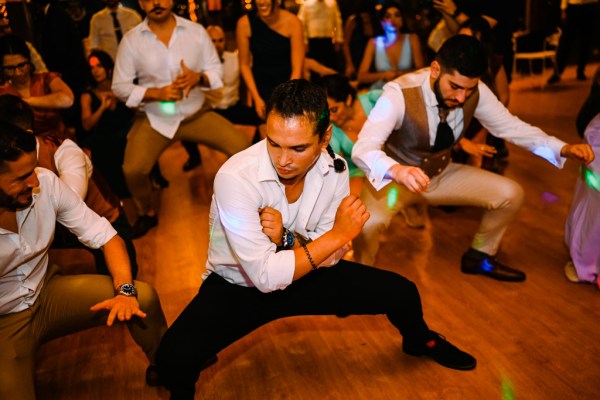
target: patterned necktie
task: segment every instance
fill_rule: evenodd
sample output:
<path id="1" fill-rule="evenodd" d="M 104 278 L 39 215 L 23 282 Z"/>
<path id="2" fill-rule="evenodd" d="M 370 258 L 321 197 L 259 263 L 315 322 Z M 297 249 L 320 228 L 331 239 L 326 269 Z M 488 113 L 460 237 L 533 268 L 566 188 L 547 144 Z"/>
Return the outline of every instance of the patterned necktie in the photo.
<path id="1" fill-rule="evenodd" d="M 443 107 L 439 107 L 439 113 L 440 121 L 437 128 L 436 136 L 434 145 L 432 149 L 433 152 L 437 152 L 448 148 L 452 146 L 454 142 L 454 135 L 452 130 L 446 120 L 450 109 Z"/>
<path id="2" fill-rule="evenodd" d="M 120 24 L 117 17 L 117 12 L 115 11 L 111 11 L 111 15 L 113 20 L 113 24 L 117 41 L 119 44 L 122 38 L 122 32 Z"/>

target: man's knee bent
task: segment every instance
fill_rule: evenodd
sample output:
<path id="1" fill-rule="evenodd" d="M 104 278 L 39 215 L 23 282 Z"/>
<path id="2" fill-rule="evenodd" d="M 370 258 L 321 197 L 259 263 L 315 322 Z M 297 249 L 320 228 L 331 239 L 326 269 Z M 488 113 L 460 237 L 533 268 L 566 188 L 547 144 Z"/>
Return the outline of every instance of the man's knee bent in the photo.
<path id="1" fill-rule="evenodd" d="M 159 297 L 155 289 L 147 283 L 139 281 L 135 281 L 135 285 L 138 292 L 138 296 L 137 297 L 139 306 L 141 310 L 147 313 L 154 312 L 162 312 L 162 310 Z"/>
<path id="2" fill-rule="evenodd" d="M 499 195 L 497 199 L 494 199 L 491 203 L 491 208 L 494 209 L 500 209 L 500 208 L 517 210 L 520 209 L 524 201 L 524 191 L 520 184 L 510 179 L 506 179 L 499 187 L 497 187 Z"/>

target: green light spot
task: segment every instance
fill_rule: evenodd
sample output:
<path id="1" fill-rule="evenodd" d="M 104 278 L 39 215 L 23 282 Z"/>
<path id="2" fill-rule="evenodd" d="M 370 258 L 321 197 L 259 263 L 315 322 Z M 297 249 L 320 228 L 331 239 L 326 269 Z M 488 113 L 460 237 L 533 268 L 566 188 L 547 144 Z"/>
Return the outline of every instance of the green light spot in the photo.
<path id="1" fill-rule="evenodd" d="M 398 190 L 397 188 L 393 188 L 389 190 L 387 198 L 387 205 L 389 209 L 392 209 L 394 207 L 398 200 Z"/>
<path id="2" fill-rule="evenodd" d="M 502 399 L 505 400 L 514 400 L 515 398 L 514 393 L 513 386 L 510 380 L 505 378 L 502 382 Z"/>
<path id="3" fill-rule="evenodd" d="M 585 170 L 584 168 L 584 180 L 589 187 L 597 191 L 600 191 L 600 177 L 590 170 L 586 168 Z"/>
<path id="4" fill-rule="evenodd" d="M 163 114 L 169 115 L 173 115 L 176 113 L 176 109 L 175 102 L 160 102 L 160 109 Z"/>

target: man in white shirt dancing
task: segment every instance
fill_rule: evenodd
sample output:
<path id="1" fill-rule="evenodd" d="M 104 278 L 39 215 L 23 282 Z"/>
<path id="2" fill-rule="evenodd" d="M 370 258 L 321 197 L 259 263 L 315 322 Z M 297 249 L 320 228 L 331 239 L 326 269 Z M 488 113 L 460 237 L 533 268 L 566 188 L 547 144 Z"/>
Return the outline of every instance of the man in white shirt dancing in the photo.
<path id="1" fill-rule="evenodd" d="M 35 400 L 34 378 L 36 349 L 43 343 L 55 338 L 103 324 L 111 325 L 116 321 L 126 321 L 132 337 L 145 353 L 150 363 L 154 363 L 154 354 L 167 325 L 155 290 L 147 284 L 132 279 L 128 255 L 123 242 L 107 220 L 92 212 L 76 194 L 53 173 L 43 168 L 37 168 L 36 139 L 32 134 L 0 120 L 0 399 Z M 62 224 L 88 246 L 102 249 L 111 276 L 95 275 L 63 276 L 57 266 L 48 264 L 48 252 L 53 237 L 56 222 Z"/>
<path id="2" fill-rule="evenodd" d="M 214 47 L 204 28 L 200 25 L 172 14 L 173 0 L 140 0 L 140 5 L 147 16 L 145 20 L 126 34 L 120 44 L 115 65 L 112 87 L 114 94 L 132 108 L 143 107 L 144 114 L 138 116 L 128 136 L 123 169 L 127 184 L 137 209 L 138 219 L 133 227 L 133 237 L 140 237 L 159 222 L 152 202 L 152 191 L 148 175 L 162 152 L 175 140 L 186 140 L 207 145 L 223 152 L 229 156 L 247 147 L 250 141 L 228 121 L 210 110 L 210 106 L 205 103 L 205 91 L 222 87 L 222 66 Z"/>
<path id="3" fill-rule="evenodd" d="M 350 240 L 357 235 L 369 215 L 361 201 L 349 193 L 349 175 L 344 161 L 336 157 L 328 144 L 331 134 L 327 99 L 320 88 L 305 80 L 292 80 L 278 86 L 273 93 L 266 114 L 266 139 L 230 158 L 217 173 L 210 215 L 210 240 L 207 265 L 208 273 L 197 295 L 165 334 L 157 355 L 158 376 L 171 393 L 171 400 L 193 399 L 197 380 L 203 364 L 218 352 L 258 327 L 279 318 L 301 315 L 385 314 L 403 336 L 403 352 L 415 356 L 426 355 L 445 367 L 463 370 L 475 369 L 476 360 L 429 329 L 423 318 L 421 302 L 416 286 L 405 278 L 394 273 L 341 260 Z"/>
<path id="4" fill-rule="evenodd" d="M 388 226 L 402 203 L 389 201 L 407 190 L 420 193 L 432 205 L 470 205 L 484 208 L 481 224 L 468 251 L 462 257 L 461 271 L 468 274 L 479 274 L 503 281 L 524 281 L 526 274 L 501 264 L 495 259 L 503 234 L 523 203 L 523 190 L 517 183 L 505 177 L 474 167 L 451 162 L 450 152 L 472 119 L 476 118 L 492 134 L 527 149 L 558 167 L 562 167 L 567 157 L 589 163 L 595 158 L 590 145 L 569 145 L 520 120 L 511 114 L 480 79 L 488 68 L 485 50 L 478 40 L 470 36 L 458 35 L 447 40 L 440 49 L 430 68 L 404 75 L 386 85 L 382 94 L 363 127 L 352 152 L 352 159 L 365 173 L 369 183 L 360 195 L 372 216 L 354 242 L 354 254 L 358 262 L 373 266 L 379 246 L 379 236 Z"/>

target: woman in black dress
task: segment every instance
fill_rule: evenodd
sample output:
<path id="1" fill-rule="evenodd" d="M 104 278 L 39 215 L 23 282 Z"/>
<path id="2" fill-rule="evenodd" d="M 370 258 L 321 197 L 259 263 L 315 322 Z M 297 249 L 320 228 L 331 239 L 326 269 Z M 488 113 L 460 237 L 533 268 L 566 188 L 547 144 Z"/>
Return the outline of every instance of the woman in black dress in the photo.
<path id="1" fill-rule="evenodd" d="M 252 97 L 257 114 L 264 120 L 265 114 L 265 106 L 276 86 L 288 80 L 301 78 L 305 51 L 302 25 L 299 19 L 293 14 L 281 8 L 277 0 L 256 0 L 255 9 L 248 14 L 240 18 L 237 25 L 236 34 L 239 53 L 241 75 Z"/>

